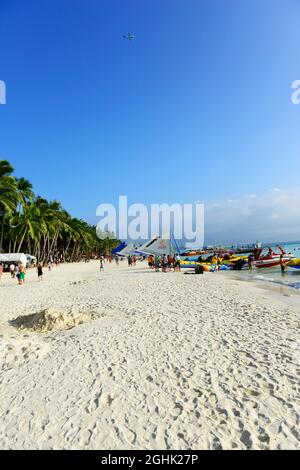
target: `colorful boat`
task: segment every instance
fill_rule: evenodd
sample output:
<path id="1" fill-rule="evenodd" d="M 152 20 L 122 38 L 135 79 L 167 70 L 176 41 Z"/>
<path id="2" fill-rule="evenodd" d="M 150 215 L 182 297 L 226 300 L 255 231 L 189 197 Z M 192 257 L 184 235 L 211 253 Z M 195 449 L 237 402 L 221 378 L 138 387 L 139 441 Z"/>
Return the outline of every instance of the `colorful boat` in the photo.
<path id="1" fill-rule="evenodd" d="M 286 254 L 286 253 L 279 245 L 278 247 L 281 253 L 275 253 L 270 247 L 267 254 L 262 256 L 263 252 L 262 248 L 255 250 L 254 251 L 254 260 L 253 265 L 257 268 L 259 269 L 264 268 L 272 268 L 280 265 L 281 259 L 286 263 L 290 262 L 294 257 L 294 256 L 290 254 Z"/>
<path id="2" fill-rule="evenodd" d="M 186 251 L 181 253 L 181 256 L 186 257 L 192 257 L 197 256 L 204 255 L 208 254 L 208 251 L 194 251 L 190 250 L 192 251 Z"/>
<path id="3" fill-rule="evenodd" d="M 295 269 L 299 269 L 300 271 L 300 258 L 295 258 L 290 260 L 286 263 L 288 267 Z"/>
<path id="4" fill-rule="evenodd" d="M 235 255 L 231 255 L 228 259 L 224 258 L 222 262 L 223 264 L 228 265 L 233 265 L 240 261 L 240 260 L 244 260 L 247 261 L 248 257 L 246 256 L 240 256 L 233 254 Z"/>
<path id="5" fill-rule="evenodd" d="M 202 266 L 204 271 L 209 272 L 214 272 L 215 270 L 215 265 L 211 263 L 202 263 L 190 261 L 187 261 L 181 260 L 180 263 L 181 268 L 184 269 L 194 269 L 198 266 Z M 226 270 L 230 269 L 230 267 L 225 265 L 219 265 L 219 270 Z"/>

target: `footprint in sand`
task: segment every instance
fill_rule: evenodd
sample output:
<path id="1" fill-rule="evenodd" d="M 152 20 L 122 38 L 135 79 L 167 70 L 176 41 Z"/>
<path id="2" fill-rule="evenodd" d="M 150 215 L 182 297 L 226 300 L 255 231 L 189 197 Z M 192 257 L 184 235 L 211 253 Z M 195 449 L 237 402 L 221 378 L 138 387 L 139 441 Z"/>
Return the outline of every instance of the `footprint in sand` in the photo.
<path id="1" fill-rule="evenodd" d="M 2 371 L 11 369 L 17 364 L 21 362 L 26 362 L 29 360 L 35 360 L 40 359 L 47 355 L 50 349 L 48 343 L 41 343 L 33 339 L 30 340 L 21 336 L 20 337 L 12 336 L 8 335 L 5 340 L 0 342 L 0 347 L 1 369 Z"/>

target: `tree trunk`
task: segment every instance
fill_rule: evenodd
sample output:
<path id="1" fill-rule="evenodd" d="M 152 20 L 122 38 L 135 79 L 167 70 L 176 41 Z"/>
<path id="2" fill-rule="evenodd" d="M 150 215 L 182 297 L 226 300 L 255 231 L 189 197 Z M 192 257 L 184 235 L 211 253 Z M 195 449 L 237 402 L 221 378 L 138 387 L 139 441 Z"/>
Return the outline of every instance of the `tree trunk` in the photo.
<path id="1" fill-rule="evenodd" d="M 28 233 L 27 239 L 28 249 L 28 253 L 31 254 L 31 240 L 29 235 Z"/>
<path id="2" fill-rule="evenodd" d="M 76 243 L 74 243 L 74 245 L 71 256 L 71 261 L 73 261 L 73 259 L 76 247 Z"/>
<path id="3" fill-rule="evenodd" d="M 18 251 L 16 252 L 20 253 L 20 250 L 24 240 L 26 234 L 26 230 L 25 230 L 20 243 L 18 249 Z"/>
<path id="4" fill-rule="evenodd" d="M 2 217 L 1 231 L 0 244 L 0 253 L 2 253 L 3 241 L 4 236 L 4 232 L 5 216 L 5 210 Z"/>
<path id="5" fill-rule="evenodd" d="M 57 230 L 52 241 L 51 246 L 49 251 L 49 255 L 51 254 L 55 244 L 59 231 L 60 230 Z"/>
<path id="6" fill-rule="evenodd" d="M 64 258 L 67 253 L 71 242 L 71 238 L 69 238 L 66 248 L 64 251 Z"/>
<path id="7" fill-rule="evenodd" d="M 44 243 L 42 251 L 40 254 L 41 258 L 42 258 L 42 262 L 45 262 L 46 258 L 46 249 L 48 236 L 48 232 L 47 235 L 44 235 Z"/>

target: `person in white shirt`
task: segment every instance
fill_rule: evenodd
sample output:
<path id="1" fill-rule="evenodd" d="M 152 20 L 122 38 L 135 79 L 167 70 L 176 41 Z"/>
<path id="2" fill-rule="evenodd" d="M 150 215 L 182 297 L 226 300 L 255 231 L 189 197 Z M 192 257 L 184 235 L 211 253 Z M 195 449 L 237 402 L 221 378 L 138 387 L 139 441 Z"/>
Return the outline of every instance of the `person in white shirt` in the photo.
<path id="1" fill-rule="evenodd" d="M 177 253 L 175 256 L 174 271 L 180 271 L 180 257 Z"/>
<path id="2" fill-rule="evenodd" d="M 15 278 L 15 265 L 12 263 L 9 267 L 10 275 L 11 273 L 11 278 Z"/>

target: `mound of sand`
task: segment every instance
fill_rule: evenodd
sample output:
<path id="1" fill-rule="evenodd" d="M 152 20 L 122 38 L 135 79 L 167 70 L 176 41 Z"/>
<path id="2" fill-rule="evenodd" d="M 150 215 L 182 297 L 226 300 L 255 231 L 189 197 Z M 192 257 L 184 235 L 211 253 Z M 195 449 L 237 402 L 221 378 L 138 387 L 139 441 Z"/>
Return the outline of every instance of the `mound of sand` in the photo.
<path id="1" fill-rule="evenodd" d="M 88 321 L 92 319 L 92 316 L 84 313 L 78 313 L 62 311 L 59 311 L 53 308 L 48 308 L 37 313 L 18 317 L 12 321 L 13 326 L 18 328 L 24 330 L 24 329 L 42 333 L 46 332 L 55 331 L 67 330 Z"/>

